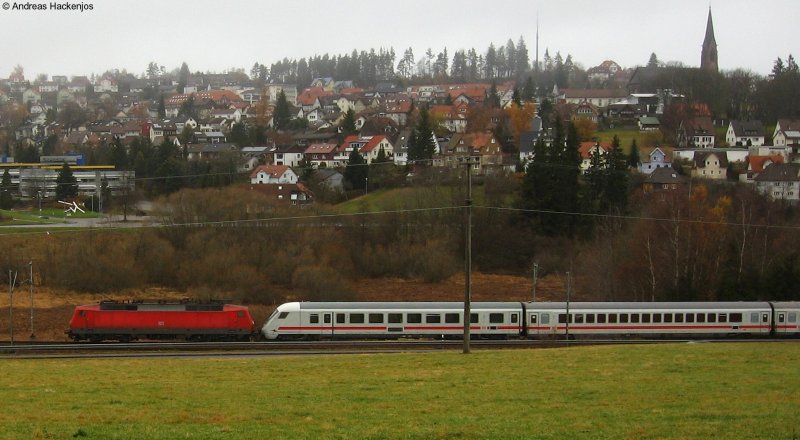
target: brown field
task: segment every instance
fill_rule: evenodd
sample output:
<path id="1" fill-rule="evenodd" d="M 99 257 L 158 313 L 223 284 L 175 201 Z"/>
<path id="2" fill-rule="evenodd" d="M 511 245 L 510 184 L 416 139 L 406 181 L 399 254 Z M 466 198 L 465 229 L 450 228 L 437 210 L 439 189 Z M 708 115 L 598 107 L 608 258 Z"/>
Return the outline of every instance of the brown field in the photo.
<path id="1" fill-rule="evenodd" d="M 138 290 L 115 293 L 95 294 L 60 291 L 34 287 L 34 330 L 38 341 L 67 341 L 64 333 L 75 305 L 95 303 L 101 300 L 161 299 L 175 300 L 192 297 L 191 293 L 157 289 Z M 462 301 L 464 296 L 464 274 L 454 276 L 442 283 L 426 283 L 422 281 L 395 279 L 367 279 L 356 282 L 351 286 L 356 295 L 356 300 L 367 301 Z M 506 301 L 529 300 L 531 296 L 531 279 L 516 276 L 474 273 L 472 279 L 472 299 L 476 301 Z M 28 341 L 30 334 L 30 291 L 23 286 L 15 289 L 13 313 L 15 341 Z M 558 277 L 548 277 L 540 280 L 537 287 L 537 299 L 548 300 L 559 300 L 563 298 L 564 286 L 563 279 Z M 0 294 L 0 341 L 9 341 L 9 316 L 8 312 L 9 296 L 7 292 Z M 261 325 L 277 304 L 248 304 L 257 327 Z M 287 290 L 284 294 L 285 301 L 303 300 L 302 296 Z"/>

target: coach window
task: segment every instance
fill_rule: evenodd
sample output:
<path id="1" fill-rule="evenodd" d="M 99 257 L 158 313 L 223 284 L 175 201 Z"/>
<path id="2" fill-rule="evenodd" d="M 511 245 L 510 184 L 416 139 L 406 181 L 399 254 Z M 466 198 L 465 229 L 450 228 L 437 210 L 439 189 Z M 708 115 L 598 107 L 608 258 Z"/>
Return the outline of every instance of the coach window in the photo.
<path id="1" fill-rule="evenodd" d="M 598 314 L 597 317 L 597 323 L 602 324 L 606 323 L 606 314 Z"/>
<path id="2" fill-rule="evenodd" d="M 671 313 L 665 313 L 664 316 L 664 323 L 672 323 L 673 319 L 672 320 L 673 316 Z"/>
<path id="3" fill-rule="evenodd" d="M 470 316 L 470 322 L 474 324 L 480 323 L 479 322 L 479 315 L 476 313 L 471 313 Z"/>
<path id="4" fill-rule="evenodd" d="M 640 319 L 640 315 L 638 314 L 631 314 L 631 323 L 639 323 Z"/>
<path id="5" fill-rule="evenodd" d="M 501 313 L 490 313 L 490 323 L 503 323 L 504 321 L 503 314 Z"/>
<path id="6" fill-rule="evenodd" d="M 788 314 L 788 321 L 789 323 L 793 323 L 797 322 L 797 314 L 793 312 Z"/>
<path id="7" fill-rule="evenodd" d="M 595 314 L 587 314 L 586 317 L 586 323 L 591 324 L 595 323 Z"/>
<path id="8" fill-rule="evenodd" d="M 625 313 L 623 313 L 619 315 L 619 322 L 622 323 L 628 323 L 629 319 L 629 315 Z"/>
<path id="9" fill-rule="evenodd" d="M 707 322 L 711 323 L 715 323 L 716 321 L 716 314 L 712 313 L 708 313 L 710 314 L 707 314 Z"/>
<path id="10" fill-rule="evenodd" d="M 336 323 L 339 324 L 344 324 L 346 321 L 345 316 L 347 316 L 343 313 L 337 313 L 336 316 Z"/>
<path id="11" fill-rule="evenodd" d="M 720 323 L 724 323 L 728 322 L 727 315 L 728 314 L 719 314 L 718 321 Z"/>
<path id="12" fill-rule="evenodd" d="M 742 314 L 740 313 L 731 313 L 729 316 L 729 321 L 732 323 L 741 323 L 742 321 Z"/>
<path id="13" fill-rule="evenodd" d="M 753 323 L 758 323 L 758 314 L 757 312 L 755 313 L 751 313 L 750 318 L 750 322 Z"/>
<path id="14" fill-rule="evenodd" d="M 608 322 L 612 324 L 616 324 L 618 321 L 618 315 L 616 314 L 609 314 L 608 317 Z"/>
<path id="15" fill-rule="evenodd" d="M 567 323 L 567 315 L 565 314 L 559 314 L 558 319 L 559 323 L 563 324 Z M 572 318 L 573 316 L 571 313 L 569 316 L 570 319 L 569 320 L 571 324 L 573 320 Z"/>
<path id="16" fill-rule="evenodd" d="M 662 315 L 659 313 L 654 313 L 652 316 L 652 322 L 655 323 L 661 323 L 662 321 Z"/>
<path id="17" fill-rule="evenodd" d="M 705 314 L 703 313 L 698 313 L 697 316 L 697 320 L 695 320 L 699 323 L 704 323 L 705 321 Z"/>
<path id="18" fill-rule="evenodd" d="M 686 322 L 689 323 L 693 323 L 695 320 L 695 314 L 693 313 L 687 313 L 686 316 Z"/>
<path id="19" fill-rule="evenodd" d="M 580 324 L 584 323 L 584 315 L 579 313 L 575 315 L 575 323 Z"/>
<path id="20" fill-rule="evenodd" d="M 311 314 L 310 317 L 310 323 L 313 324 L 318 324 L 319 322 L 319 315 L 317 314 Z"/>
<path id="21" fill-rule="evenodd" d="M 683 323 L 684 321 L 684 315 L 681 313 L 676 313 L 675 316 L 674 322 L 679 323 Z"/>
<path id="22" fill-rule="evenodd" d="M 460 322 L 460 315 L 457 313 L 446 313 L 445 316 L 445 323 L 451 323 L 451 324 Z"/>
<path id="23" fill-rule="evenodd" d="M 420 313 L 410 313 L 406 315 L 406 322 L 409 323 L 420 323 L 422 322 L 422 318 Z"/>
<path id="24" fill-rule="evenodd" d="M 437 314 L 426 314 L 426 323 L 441 323 L 441 315 Z"/>
<path id="25" fill-rule="evenodd" d="M 384 318 L 383 314 L 379 313 L 370 313 L 369 316 L 369 323 L 375 324 L 382 323 L 384 322 Z"/>
<path id="26" fill-rule="evenodd" d="M 362 313 L 354 313 L 350 314 L 350 323 L 353 324 L 360 324 L 364 323 L 364 314 Z"/>
<path id="27" fill-rule="evenodd" d="M 541 314 L 540 323 L 541 324 L 549 324 L 550 316 L 549 314 Z"/>
<path id="28" fill-rule="evenodd" d="M 402 314 L 400 313 L 389 313 L 388 316 L 388 323 L 396 324 L 397 323 L 402 323 Z"/>
<path id="29" fill-rule="evenodd" d="M 644 323 L 650 323 L 651 319 L 651 317 L 649 313 L 645 313 L 647 314 L 642 314 L 642 317 L 641 322 Z"/>

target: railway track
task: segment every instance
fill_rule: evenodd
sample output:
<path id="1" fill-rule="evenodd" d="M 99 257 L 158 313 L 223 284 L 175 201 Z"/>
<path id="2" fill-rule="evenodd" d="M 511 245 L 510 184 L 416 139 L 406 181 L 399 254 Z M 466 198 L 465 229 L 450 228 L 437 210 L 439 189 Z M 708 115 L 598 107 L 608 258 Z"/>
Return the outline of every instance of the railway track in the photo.
<path id="1" fill-rule="evenodd" d="M 53 358 L 131 358 L 154 357 L 239 357 L 296 355 L 390 353 L 445 351 L 460 351 L 463 345 L 462 341 L 447 341 L 416 339 L 410 340 L 375 341 L 349 340 L 343 341 L 283 342 L 162 342 L 114 343 L 83 344 L 56 342 L 44 342 L 17 344 L 0 344 L 0 359 Z M 653 344 L 673 343 L 786 342 L 799 340 L 776 339 L 772 340 L 758 339 L 691 340 L 666 339 L 662 340 L 507 340 L 498 341 L 474 340 L 469 344 L 473 350 L 519 349 L 551 348 L 587 345 Z"/>

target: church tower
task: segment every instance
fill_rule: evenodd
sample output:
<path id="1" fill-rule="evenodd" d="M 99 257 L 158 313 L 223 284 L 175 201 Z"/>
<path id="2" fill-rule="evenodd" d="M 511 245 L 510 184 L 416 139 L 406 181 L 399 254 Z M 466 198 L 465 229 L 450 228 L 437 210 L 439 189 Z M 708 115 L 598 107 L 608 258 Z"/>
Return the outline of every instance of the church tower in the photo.
<path id="1" fill-rule="evenodd" d="M 718 72 L 718 60 L 717 45 L 715 40 L 711 10 L 709 7 L 709 10 L 705 38 L 702 46 L 701 61 L 701 69 L 709 71 Z"/>

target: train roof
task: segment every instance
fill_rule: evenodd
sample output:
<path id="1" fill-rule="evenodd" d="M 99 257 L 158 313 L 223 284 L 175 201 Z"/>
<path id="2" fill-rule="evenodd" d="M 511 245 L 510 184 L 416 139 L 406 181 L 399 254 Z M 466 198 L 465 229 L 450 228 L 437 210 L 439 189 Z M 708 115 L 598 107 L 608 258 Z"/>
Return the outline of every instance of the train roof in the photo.
<path id="1" fill-rule="evenodd" d="M 190 301 L 172 302 L 152 301 L 154 302 L 138 301 L 103 301 L 98 304 L 93 304 L 77 306 L 76 309 L 81 310 L 123 311 L 225 311 L 246 309 L 246 307 L 242 306 L 213 301 L 211 302 L 194 302 Z"/>
<path id="2" fill-rule="evenodd" d="M 464 306 L 464 302 L 297 302 L 281 305 L 297 310 L 316 310 L 320 309 L 329 310 L 393 310 L 397 309 L 408 310 L 452 309 L 463 310 Z M 472 309 L 507 309 L 511 306 L 520 306 L 520 302 L 471 302 Z"/>
<path id="3" fill-rule="evenodd" d="M 569 302 L 570 311 L 579 309 L 586 310 L 624 310 L 628 309 L 633 310 L 649 309 L 656 310 L 669 310 L 673 309 L 684 310 L 688 309 L 707 310 L 713 309 L 718 310 L 759 309 L 770 309 L 770 304 L 767 302 Z M 529 309 L 552 310 L 560 310 L 566 308 L 566 302 L 528 302 L 525 307 Z"/>

